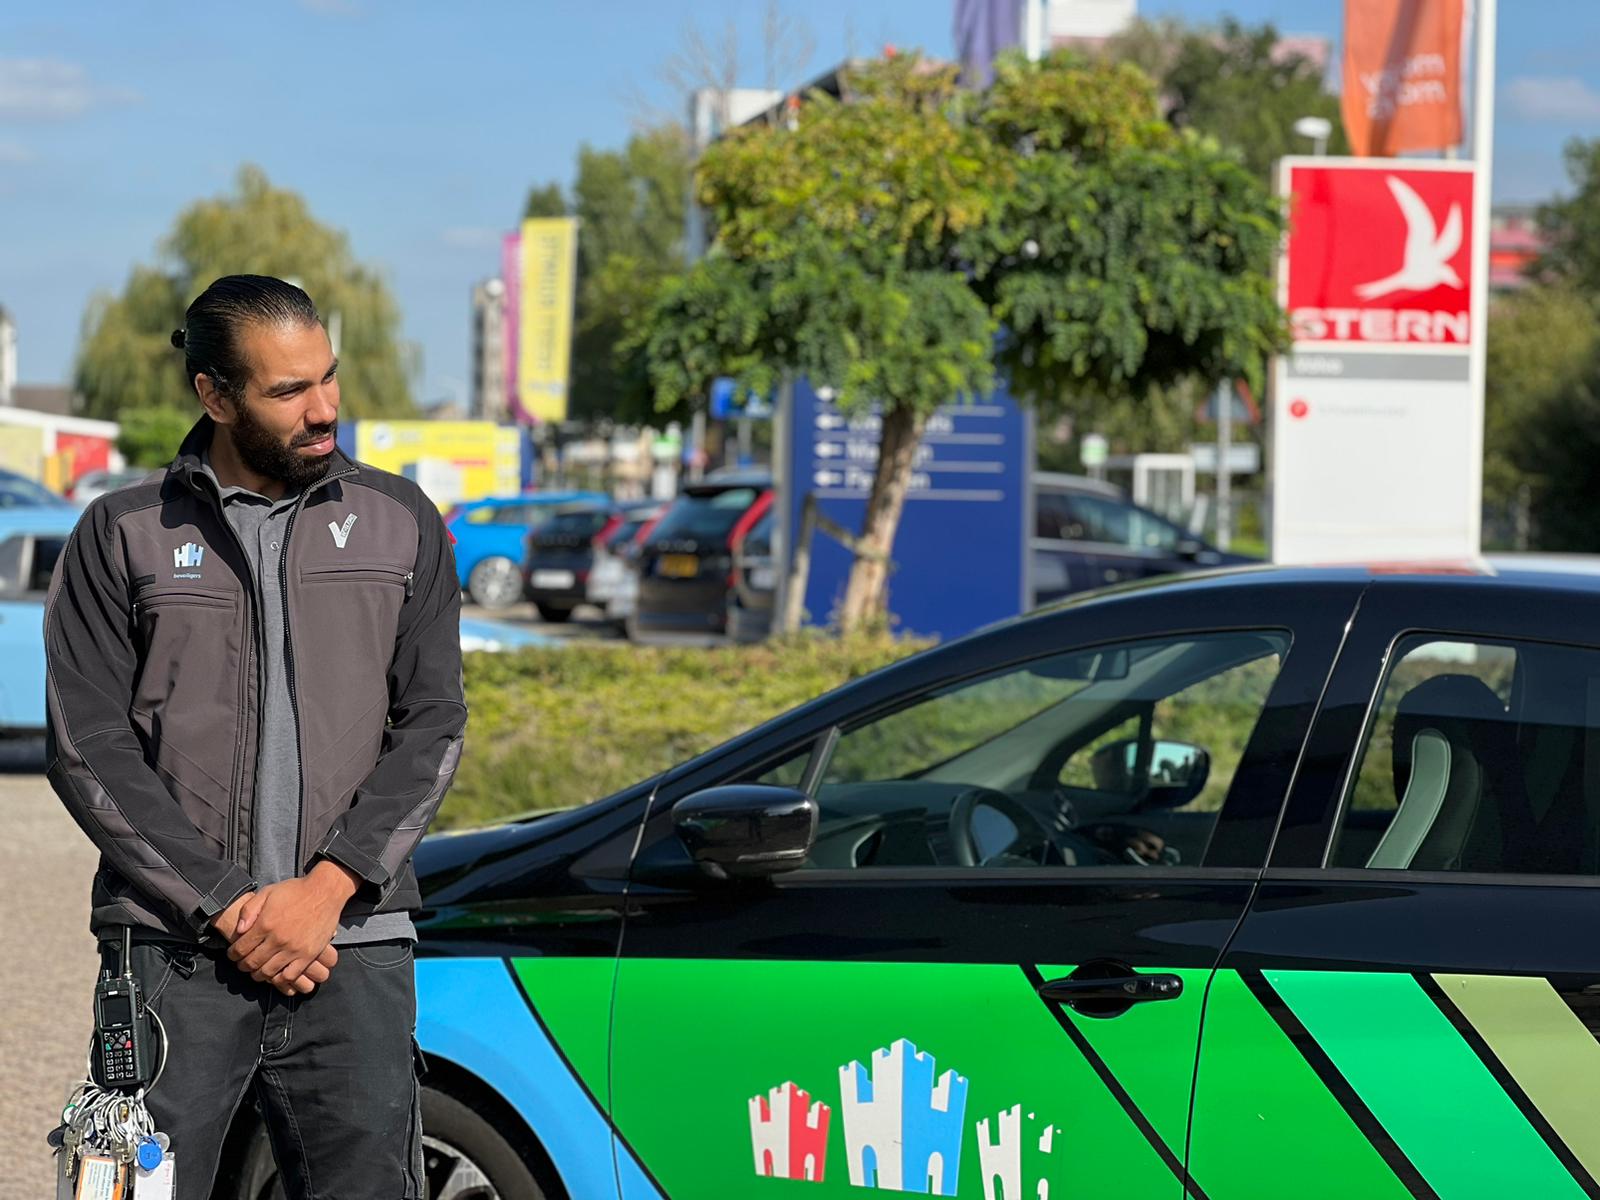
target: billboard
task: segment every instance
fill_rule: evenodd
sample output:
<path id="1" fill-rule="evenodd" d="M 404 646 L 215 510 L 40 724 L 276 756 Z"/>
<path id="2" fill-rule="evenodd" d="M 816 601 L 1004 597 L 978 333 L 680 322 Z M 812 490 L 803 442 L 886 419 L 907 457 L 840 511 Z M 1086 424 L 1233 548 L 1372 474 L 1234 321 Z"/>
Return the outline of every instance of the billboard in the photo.
<path id="1" fill-rule="evenodd" d="M 1466 0 L 1346 0 L 1342 105 L 1343 122 L 1354 153 L 1359 156 L 1387 156 L 1452 148 L 1462 143 L 1462 68 Z"/>
<path id="2" fill-rule="evenodd" d="M 360 462 L 413 480 L 440 507 L 496 495 L 514 495 L 522 490 L 523 435 L 519 428 L 480 421 L 362 420 L 339 427 L 340 448 Z"/>
<path id="3" fill-rule="evenodd" d="M 1285 159 L 1279 182 L 1289 201 L 1290 231 L 1280 273 L 1280 298 L 1290 314 L 1294 346 L 1276 363 L 1271 411 L 1272 558 L 1290 563 L 1458 558 L 1477 555 L 1481 520 L 1482 392 L 1473 379 L 1472 348 L 1481 327 L 1473 308 L 1472 247 L 1475 174 L 1471 164 L 1365 159 Z"/>
<path id="4" fill-rule="evenodd" d="M 893 547 L 888 607 L 899 631 L 947 639 L 1024 611 L 1030 605 L 1029 552 L 1032 534 L 1032 428 L 1030 416 L 1002 391 L 973 404 L 949 404 L 931 415 L 915 454 L 913 475 Z M 815 495 L 820 512 L 849 531 L 860 530 L 877 460 L 880 424 L 877 414 L 846 415 L 802 379 L 794 385 L 781 418 L 784 451 L 779 488 L 784 547 L 793 546 L 806 492 Z M 829 624 L 844 594 L 853 557 L 843 545 L 819 531 L 815 534 L 804 606 L 811 624 Z M 953 564 L 959 564 L 959 586 L 952 586 Z"/>
<path id="5" fill-rule="evenodd" d="M 536 420 L 559 421 L 566 418 L 576 269 L 577 219 L 564 217 L 525 220 L 521 228 L 518 291 L 518 384 L 522 410 Z"/>

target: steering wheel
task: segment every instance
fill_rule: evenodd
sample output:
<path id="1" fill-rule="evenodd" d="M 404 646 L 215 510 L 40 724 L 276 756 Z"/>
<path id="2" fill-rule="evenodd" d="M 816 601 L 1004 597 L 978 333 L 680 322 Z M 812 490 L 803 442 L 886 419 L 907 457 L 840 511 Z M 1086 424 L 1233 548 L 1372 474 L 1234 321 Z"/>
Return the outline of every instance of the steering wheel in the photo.
<path id="1" fill-rule="evenodd" d="M 1038 860 L 1018 855 L 1009 856 L 1032 865 L 1046 865 L 1053 845 L 1051 834 L 1044 822 L 1028 808 L 1006 793 L 990 788 L 978 786 L 964 790 L 955 797 L 951 805 L 947 830 L 950 849 L 956 865 L 968 867 L 984 865 L 994 860 L 984 858 L 979 852 L 974 822 L 978 810 L 985 807 L 998 811 L 1015 826 L 1019 834 L 1013 845 L 1029 845 L 1036 841 L 1038 845 Z"/>

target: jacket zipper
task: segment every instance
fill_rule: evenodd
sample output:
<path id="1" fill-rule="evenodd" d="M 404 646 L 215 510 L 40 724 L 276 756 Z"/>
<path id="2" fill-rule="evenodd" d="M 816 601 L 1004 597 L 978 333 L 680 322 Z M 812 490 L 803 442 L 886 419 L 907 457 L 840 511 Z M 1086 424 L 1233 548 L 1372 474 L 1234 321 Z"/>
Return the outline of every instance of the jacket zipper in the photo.
<path id="1" fill-rule="evenodd" d="M 302 740 L 296 683 L 295 662 L 289 612 L 288 561 L 291 538 L 298 516 L 313 492 L 330 482 L 356 474 L 354 468 L 326 476 L 299 496 L 286 522 L 279 562 L 280 599 L 283 618 L 286 681 L 295 728 L 296 766 L 299 791 L 298 799 L 294 864 L 297 873 L 303 869 L 303 835 L 305 800 Z"/>

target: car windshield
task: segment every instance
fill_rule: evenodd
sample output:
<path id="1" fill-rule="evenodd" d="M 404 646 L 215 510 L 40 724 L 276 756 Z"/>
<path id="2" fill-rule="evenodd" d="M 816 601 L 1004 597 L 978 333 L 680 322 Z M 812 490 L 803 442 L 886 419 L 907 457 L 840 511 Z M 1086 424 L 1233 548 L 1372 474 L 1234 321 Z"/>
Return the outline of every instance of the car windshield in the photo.
<path id="1" fill-rule="evenodd" d="M 609 515 L 606 511 L 596 509 L 565 510 L 552 514 L 548 520 L 539 525 L 539 532 L 544 535 L 590 537 L 598 533 L 608 521 Z"/>
<path id="2" fill-rule="evenodd" d="M 708 494 L 682 496 L 674 503 L 655 530 L 654 539 L 683 538 L 712 541 L 726 538 L 743 514 L 760 494 L 755 487 L 734 487 Z"/>
<path id="3" fill-rule="evenodd" d="M 64 499 L 40 485 L 21 476 L 6 473 L 0 475 L 0 508 L 42 506 L 59 507 L 67 503 Z"/>

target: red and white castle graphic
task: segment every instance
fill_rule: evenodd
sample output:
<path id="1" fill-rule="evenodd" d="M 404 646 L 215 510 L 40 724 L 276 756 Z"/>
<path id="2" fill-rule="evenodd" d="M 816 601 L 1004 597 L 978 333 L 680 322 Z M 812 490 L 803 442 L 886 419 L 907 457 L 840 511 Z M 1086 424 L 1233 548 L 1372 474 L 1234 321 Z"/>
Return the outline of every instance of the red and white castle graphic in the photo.
<path id="1" fill-rule="evenodd" d="M 791 1081 L 770 1090 L 767 1095 L 751 1097 L 748 1102 L 755 1171 L 760 1176 L 821 1182 L 824 1175 L 831 1109 L 821 1102 L 812 1103 L 808 1094 Z"/>

